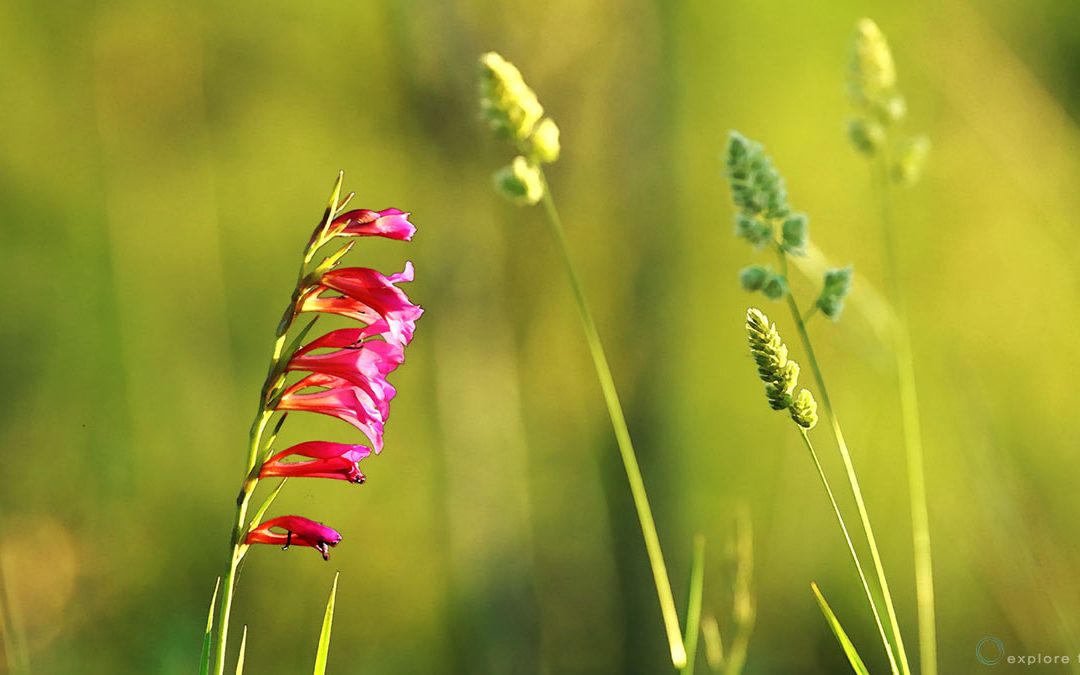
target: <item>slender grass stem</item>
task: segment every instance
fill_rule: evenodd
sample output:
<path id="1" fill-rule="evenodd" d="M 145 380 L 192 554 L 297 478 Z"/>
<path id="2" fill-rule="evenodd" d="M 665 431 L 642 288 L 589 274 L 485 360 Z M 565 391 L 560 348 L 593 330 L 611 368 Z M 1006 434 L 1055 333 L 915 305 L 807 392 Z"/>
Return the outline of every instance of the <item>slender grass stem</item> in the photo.
<path id="1" fill-rule="evenodd" d="M 876 625 L 888 656 L 891 669 L 894 674 L 898 672 L 897 664 L 881 618 L 880 612 L 870 587 L 863 567 L 855 548 L 845 521 L 843 517 L 829 482 L 806 430 L 799 427 L 800 434 L 809 452 L 835 513 L 850 553 L 855 564 L 865 594 L 870 604 Z"/>
<path id="2" fill-rule="evenodd" d="M 899 388 L 902 425 L 907 467 L 912 524 L 921 671 L 923 675 L 937 675 L 937 655 L 934 586 L 921 424 L 905 293 L 900 277 L 895 225 L 893 219 L 888 156 L 884 149 L 876 164 L 875 189 L 880 201 L 887 274 L 895 318 L 892 323 L 894 348 Z"/>
<path id="3" fill-rule="evenodd" d="M 677 669 L 685 667 L 687 658 L 669 578 L 647 493 L 609 365 L 580 281 L 570 255 L 561 221 L 545 176 L 541 170 L 543 189 L 542 201 L 550 230 L 563 263 L 576 303 L 590 352 L 608 411 L 642 531 L 663 618 L 673 664 Z"/>
<path id="4" fill-rule="evenodd" d="M 894 604 L 885 574 L 876 540 L 854 466 L 837 416 L 831 402 L 825 382 L 797 302 L 789 291 L 786 295 L 787 303 L 796 326 L 814 378 L 817 384 L 825 413 L 837 443 L 850 485 L 859 513 L 862 527 L 869 546 L 876 573 L 885 604 L 896 649 L 897 661 L 904 675 L 910 675 L 910 669 L 897 618 Z M 783 275 L 787 277 L 787 260 L 783 251 L 778 249 Z"/>

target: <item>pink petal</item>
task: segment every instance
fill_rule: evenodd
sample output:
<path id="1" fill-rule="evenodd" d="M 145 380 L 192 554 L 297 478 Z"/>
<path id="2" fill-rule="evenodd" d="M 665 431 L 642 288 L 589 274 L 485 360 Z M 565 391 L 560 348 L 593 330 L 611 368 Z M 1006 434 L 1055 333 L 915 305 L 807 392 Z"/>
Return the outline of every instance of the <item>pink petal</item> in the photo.
<path id="1" fill-rule="evenodd" d="M 353 210 L 341 215 L 332 222 L 331 227 L 336 236 L 378 236 L 405 241 L 411 240 L 417 229 L 407 220 L 410 214 L 392 208 L 381 211 L 374 211 L 363 209 Z"/>

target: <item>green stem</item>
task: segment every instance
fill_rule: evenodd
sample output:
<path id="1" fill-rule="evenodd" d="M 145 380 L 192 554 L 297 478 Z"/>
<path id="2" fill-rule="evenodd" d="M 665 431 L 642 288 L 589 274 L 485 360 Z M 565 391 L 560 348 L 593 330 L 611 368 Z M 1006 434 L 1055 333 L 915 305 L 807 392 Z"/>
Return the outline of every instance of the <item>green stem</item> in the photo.
<path id="1" fill-rule="evenodd" d="M 561 257 L 577 306 L 589 349 L 606 404 L 642 531 L 664 622 L 673 664 L 677 669 L 686 666 L 686 654 L 670 582 L 652 512 L 641 473 L 615 385 L 599 335 L 587 303 L 583 288 L 570 256 L 560 217 L 557 211 L 545 176 L 541 173 L 544 193 L 542 200 L 549 228 Z"/>
<path id="2" fill-rule="evenodd" d="M 886 633 L 881 619 L 880 612 L 869 585 L 866 575 L 831 487 L 810 439 L 807 430 L 799 427 L 800 434 L 810 454 L 837 518 L 850 553 L 857 569 L 864 592 L 871 606 L 876 625 L 886 650 L 893 674 L 897 672 L 897 665 Z"/>
<path id="3" fill-rule="evenodd" d="M 790 312 L 795 322 L 813 375 L 818 387 L 823 407 L 836 441 L 859 513 L 862 527 L 870 548 L 871 554 L 879 584 L 881 589 L 895 642 L 899 665 L 904 675 L 910 675 L 910 670 L 891 594 L 888 585 L 880 555 L 857 476 L 838 418 L 833 407 L 801 313 L 793 295 L 789 292 L 786 297 Z M 783 251 L 779 251 L 783 274 L 787 277 L 787 260 Z"/>
<path id="4" fill-rule="evenodd" d="M 215 633 L 214 646 L 214 675 L 223 675 L 225 667 L 227 640 L 234 588 L 239 566 L 244 554 L 240 546 L 244 544 L 247 512 L 250 501 L 259 480 L 256 467 L 263 434 L 273 412 L 260 405 L 260 410 L 252 427 L 249 440 L 249 452 L 245 480 L 237 504 L 230 545 L 231 551 L 227 568 L 222 585 L 222 602 Z"/>
<path id="5" fill-rule="evenodd" d="M 896 233 L 892 212 L 888 155 L 885 149 L 877 163 L 876 188 L 880 201 L 887 275 L 896 317 L 892 323 L 894 348 L 898 379 L 903 435 L 906 458 L 913 533 L 913 543 L 921 670 L 924 675 L 937 675 L 937 656 L 934 587 L 921 424 L 905 294 L 900 277 Z"/>

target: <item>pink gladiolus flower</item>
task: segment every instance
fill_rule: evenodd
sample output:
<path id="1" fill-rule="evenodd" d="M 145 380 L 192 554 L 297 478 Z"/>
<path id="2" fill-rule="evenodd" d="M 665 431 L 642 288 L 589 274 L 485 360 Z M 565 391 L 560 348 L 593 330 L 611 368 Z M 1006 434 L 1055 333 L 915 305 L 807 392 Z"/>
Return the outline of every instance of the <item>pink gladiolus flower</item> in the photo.
<path id="1" fill-rule="evenodd" d="M 292 545 L 309 546 L 319 551 L 325 561 L 329 559 L 329 548 L 337 545 L 342 539 L 341 535 L 334 529 L 300 516 L 280 516 L 264 522 L 248 533 L 245 540 L 245 544 L 268 544 L 281 545 L 285 549 Z"/>
<path id="2" fill-rule="evenodd" d="M 403 272 L 386 276 L 371 268 L 346 268 L 329 271 L 323 274 L 318 284 L 307 291 L 300 302 L 300 312 L 324 312 L 336 314 L 364 322 L 370 326 L 382 320 L 385 324 L 384 338 L 403 348 L 411 341 L 415 330 L 415 323 L 423 313 L 422 308 L 412 303 L 404 292 L 394 284 L 413 281 L 414 267 L 407 262 Z M 334 291 L 343 294 L 339 297 L 321 297 L 325 291 Z"/>
<path id="3" fill-rule="evenodd" d="M 278 403 L 277 410 L 303 411 L 320 413 L 346 421 L 364 433 L 371 441 L 376 454 L 381 452 L 383 445 L 383 432 L 386 416 L 382 414 L 381 409 L 366 391 L 339 377 L 314 372 L 284 390 Z M 308 388 L 319 388 L 317 392 L 299 393 Z"/>
<path id="4" fill-rule="evenodd" d="M 273 477 L 306 477 L 340 479 L 360 484 L 366 480 L 357 463 L 371 455 L 372 450 L 366 446 L 317 441 L 311 441 L 298 444 L 276 454 L 264 463 L 260 472 L 260 478 Z M 283 460 L 293 456 L 306 457 L 311 461 L 295 461 L 287 462 Z"/>
<path id="5" fill-rule="evenodd" d="M 298 350 L 286 366 L 287 371 L 306 371 L 340 378 L 362 389 L 371 399 L 379 410 L 381 416 L 385 419 L 389 412 L 389 403 L 396 393 L 396 389 L 386 381 L 386 376 L 402 363 L 404 358 L 403 349 L 395 344 L 379 340 L 360 341 L 367 329 L 343 329 L 329 333 Z M 341 347 L 336 351 L 318 354 L 311 354 L 315 349 Z"/>
<path id="6" fill-rule="evenodd" d="M 405 241 L 410 241 L 415 233 L 416 229 L 408 220 L 410 214 L 392 208 L 381 211 L 373 211 L 365 209 L 354 210 L 343 214 L 332 221 L 330 230 L 336 236 L 378 236 Z"/>

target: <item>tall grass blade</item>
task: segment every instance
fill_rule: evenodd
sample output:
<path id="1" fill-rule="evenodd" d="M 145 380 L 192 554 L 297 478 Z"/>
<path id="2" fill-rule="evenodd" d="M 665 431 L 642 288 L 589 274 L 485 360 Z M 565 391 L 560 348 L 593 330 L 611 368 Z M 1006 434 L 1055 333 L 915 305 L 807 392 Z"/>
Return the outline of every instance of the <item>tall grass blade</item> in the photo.
<path id="1" fill-rule="evenodd" d="M 221 576 L 217 578 L 209 609 L 200 658 L 200 675 L 208 675 L 210 667 L 211 655 L 211 648 L 213 621 L 216 605 L 221 583 Z"/>
<path id="2" fill-rule="evenodd" d="M 701 619 L 704 575 L 705 540 L 702 535 L 697 535 L 694 540 L 693 554 L 690 574 L 686 623 L 685 628 L 684 645 L 686 653 L 686 665 L 682 672 L 686 675 L 693 675 L 695 667 L 697 649 Z"/>
<path id="3" fill-rule="evenodd" d="M 702 618 L 701 627 L 702 637 L 705 647 L 706 662 L 713 673 L 719 673 L 724 664 L 724 651 L 723 642 L 717 620 L 711 613 L 707 613 Z"/>
<path id="4" fill-rule="evenodd" d="M 336 573 L 327 604 L 319 640 L 318 648 L 314 668 L 314 675 L 325 675 L 327 662 L 327 657 L 330 644 L 333 619 L 338 581 L 340 573 Z"/>
<path id="5" fill-rule="evenodd" d="M 248 630 L 248 626 L 244 624 L 237 663 L 235 673 L 237 675 L 242 675 L 244 666 L 246 651 L 246 642 Z"/>
<path id="6" fill-rule="evenodd" d="M 821 610 L 832 631 L 840 644 L 854 671 L 858 675 L 870 675 L 867 668 L 816 584 L 811 581 L 811 587 Z"/>

